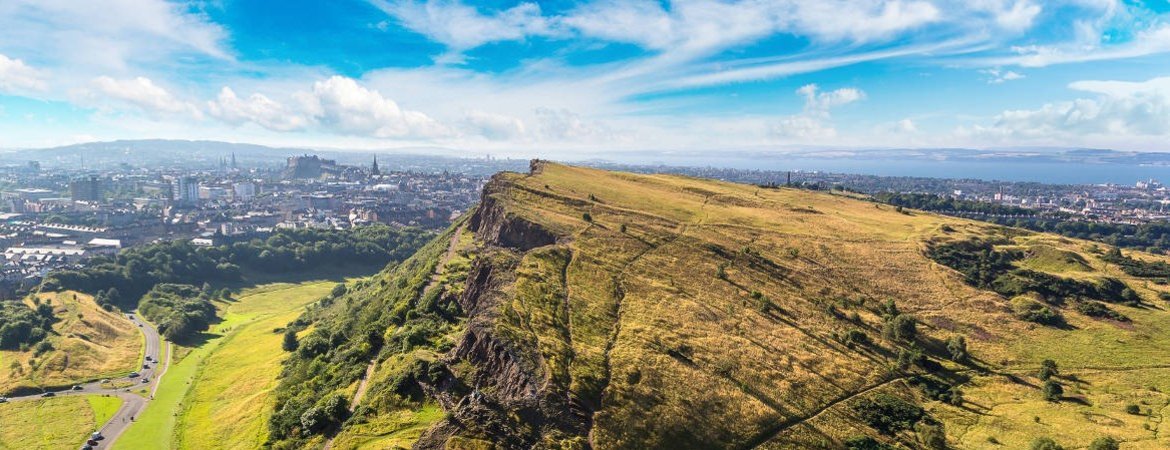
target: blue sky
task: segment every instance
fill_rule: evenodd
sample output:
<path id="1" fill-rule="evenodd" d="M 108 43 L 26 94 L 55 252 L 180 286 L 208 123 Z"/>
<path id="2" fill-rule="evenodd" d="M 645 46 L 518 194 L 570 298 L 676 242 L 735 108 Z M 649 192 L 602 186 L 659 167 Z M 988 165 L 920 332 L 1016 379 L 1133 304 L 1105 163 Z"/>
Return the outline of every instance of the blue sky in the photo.
<path id="1" fill-rule="evenodd" d="M 95 140 L 150 138 L 209 139 L 266 144 L 358 149 L 441 148 L 474 154 L 561 155 L 603 151 L 827 148 L 1080 146 L 1140 150 L 1170 150 L 1170 0 L 1121 1 L 1101 0 L 697 0 L 675 1 L 609 0 L 518 2 L 331 0 L 165 2 L 158 0 L 5 0 L 0 7 L 0 119 L 0 148 L 40 147 Z"/>

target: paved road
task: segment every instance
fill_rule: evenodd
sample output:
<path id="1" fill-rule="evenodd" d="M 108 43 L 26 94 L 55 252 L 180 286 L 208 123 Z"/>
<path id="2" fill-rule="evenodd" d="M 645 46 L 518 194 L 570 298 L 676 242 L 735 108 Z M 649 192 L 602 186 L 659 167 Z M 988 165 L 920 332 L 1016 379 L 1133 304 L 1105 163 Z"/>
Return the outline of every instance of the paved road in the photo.
<path id="1" fill-rule="evenodd" d="M 137 314 L 127 314 L 128 319 L 140 329 L 145 339 L 145 355 L 151 361 L 144 361 L 135 371 L 140 375 L 134 378 L 126 377 L 110 379 L 111 382 L 124 384 L 128 382 L 133 384 L 116 390 L 112 385 L 96 381 L 79 385 L 81 389 L 75 390 L 69 389 L 53 392 L 57 396 L 94 395 L 104 395 L 117 396 L 123 400 L 123 404 L 110 420 L 98 429 L 105 437 L 95 448 L 99 449 L 109 447 L 125 430 L 153 396 L 158 384 L 156 371 L 160 377 L 170 362 L 170 351 L 167 355 L 167 360 L 161 369 L 156 366 L 161 355 L 161 339 L 156 327 L 140 319 Z M 43 398 L 38 394 L 25 396 L 13 397 L 9 401 L 25 401 Z M 133 392 L 139 391 L 142 387 L 146 387 L 150 393 L 150 398 L 145 398 Z M 78 442 L 79 447 L 84 443 Z M 148 383 L 141 382 L 146 379 Z"/>

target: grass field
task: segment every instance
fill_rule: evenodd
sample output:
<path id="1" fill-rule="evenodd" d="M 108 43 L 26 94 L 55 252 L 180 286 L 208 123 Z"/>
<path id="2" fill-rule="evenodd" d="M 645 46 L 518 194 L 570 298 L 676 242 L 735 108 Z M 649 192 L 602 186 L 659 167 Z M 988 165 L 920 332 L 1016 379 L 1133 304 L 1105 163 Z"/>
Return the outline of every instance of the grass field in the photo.
<path id="1" fill-rule="evenodd" d="M 134 324 L 120 314 L 103 310 L 95 304 L 91 296 L 70 292 L 37 294 L 40 300 L 53 306 L 58 321 L 52 326 L 56 334 L 47 338 L 54 349 L 38 357 L 31 352 L 0 351 L 0 394 L 15 388 L 60 387 L 77 383 L 122 375 L 134 369 L 142 351 L 143 339 Z"/>
<path id="2" fill-rule="evenodd" d="M 399 410 L 387 415 L 378 416 L 368 422 L 349 427 L 334 439 L 333 448 L 340 450 L 372 450 L 395 449 L 409 449 L 425 430 L 444 416 L 443 410 L 435 404 L 426 404 L 419 408 L 412 410 Z"/>
<path id="3" fill-rule="evenodd" d="M 841 195 L 785 188 L 773 189 L 665 175 L 634 175 L 544 163 L 534 175 L 502 175 L 488 189 L 498 216 L 526 221 L 556 236 L 555 242 L 518 254 L 518 264 L 481 299 L 492 298 L 493 332 L 527 364 L 543 395 L 576 397 L 597 407 L 589 436 L 594 448 L 673 447 L 839 448 L 846 439 L 864 435 L 910 447 L 921 446 L 913 431 L 884 436 L 863 424 L 847 405 L 885 390 L 917 401 L 943 422 L 950 443 L 960 448 L 1024 448 L 1037 436 L 1051 436 L 1070 448 L 1085 447 L 1092 439 L 1109 434 L 1126 442 L 1125 448 L 1166 448 L 1167 441 L 1157 439 L 1170 356 L 1170 315 L 1158 295 L 1170 288 L 1128 276 L 1103 261 L 1087 242 L 886 206 Z M 1066 327 L 1049 327 L 1015 318 L 1008 298 L 970 285 L 961 274 L 926 257 L 929 242 L 978 238 L 1003 240 L 1002 247 L 1022 252 L 1015 266 L 1060 277 L 1096 283 L 1107 277 L 1117 278 L 1145 299 L 1140 308 L 1111 303 L 1108 308 L 1129 318 L 1129 322 L 1093 318 L 1076 311 L 1073 298 L 1052 306 L 1067 319 Z M 927 371 L 941 371 L 967 395 L 958 408 L 933 401 L 905 380 Z M 918 334 L 913 344 L 883 337 L 880 305 L 893 299 L 901 312 L 917 317 Z M 1061 365 L 1066 397 L 1058 402 L 1044 401 L 1034 372 L 1044 358 Z M 963 335 L 973 359 L 964 365 L 948 361 L 946 340 Z M 930 365 L 897 370 L 897 354 L 921 349 Z M 865 335 L 866 345 L 846 345 L 845 332 Z M 1123 412 L 1130 402 L 1147 411 L 1140 416 Z M 486 385 L 483 392 L 507 391 L 511 385 Z M 472 425 L 465 439 L 481 433 Z M 1140 259 L 1167 259 L 1138 253 Z"/>
<path id="4" fill-rule="evenodd" d="M 181 361 L 169 368 L 155 398 L 130 429 L 116 443 L 116 448 L 130 449 L 147 448 L 256 448 L 265 440 L 266 420 L 272 406 L 265 396 L 274 384 L 284 354 L 280 349 L 281 334 L 272 332 L 295 318 L 302 307 L 328 293 L 336 281 L 293 284 L 271 284 L 245 290 L 234 302 L 223 305 L 221 313 L 223 321 L 213 326 L 210 339 L 185 353 Z"/>
<path id="5" fill-rule="evenodd" d="M 50 450 L 74 448 L 79 447 L 98 425 L 109 419 L 121 405 L 122 401 L 116 397 L 90 396 L 68 396 L 42 400 L 41 399 L 0 404 L 0 449 L 43 449 Z"/>

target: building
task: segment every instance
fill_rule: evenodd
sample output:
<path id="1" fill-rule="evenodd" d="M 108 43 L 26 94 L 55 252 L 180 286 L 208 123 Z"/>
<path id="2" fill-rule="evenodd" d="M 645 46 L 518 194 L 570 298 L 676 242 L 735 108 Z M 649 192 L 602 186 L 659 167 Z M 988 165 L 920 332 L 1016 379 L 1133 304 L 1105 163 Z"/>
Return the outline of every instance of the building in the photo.
<path id="1" fill-rule="evenodd" d="M 233 184 L 233 193 L 235 201 L 247 201 L 253 199 L 257 193 L 256 185 L 252 182 L 238 182 Z"/>
<path id="2" fill-rule="evenodd" d="M 320 178 L 325 172 L 332 172 L 337 170 L 336 161 L 332 160 L 322 159 L 315 155 L 302 155 L 287 158 L 286 167 L 283 174 L 284 178 L 289 179 L 313 179 Z"/>
<path id="3" fill-rule="evenodd" d="M 102 179 L 95 175 L 80 177 L 72 180 L 69 185 L 71 197 L 73 201 L 99 202 L 104 200 L 104 183 Z"/>
<path id="4" fill-rule="evenodd" d="M 199 188 L 198 179 L 187 176 L 178 178 L 174 184 L 175 188 L 173 198 L 179 205 L 189 206 L 197 204 L 199 199 Z"/>

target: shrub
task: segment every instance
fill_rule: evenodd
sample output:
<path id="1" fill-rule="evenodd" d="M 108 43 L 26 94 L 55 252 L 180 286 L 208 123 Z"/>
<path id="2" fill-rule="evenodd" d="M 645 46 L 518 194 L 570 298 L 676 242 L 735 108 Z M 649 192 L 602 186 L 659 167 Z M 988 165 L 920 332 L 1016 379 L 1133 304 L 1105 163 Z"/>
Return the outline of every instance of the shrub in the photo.
<path id="1" fill-rule="evenodd" d="M 1139 415 L 1141 414 L 1141 410 L 1139 406 L 1135 404 L 1128 404 L 1125 408 L 1125 412 L 1132 415 Z"/>
<path id="2" fill-rule="evenodd" d="M 1050 359 L 1046 359 L 1041 363 L 1041 367 L 1038 374 L 1039 379 L 1046 381 L 1054 376 L 1059 374 L 1058 366 L 1056 362 Z"/>
<path id="3" fill-rule="evenodd" d="M 1119 450 L 1120 446 L 1119 442 L 1115 439 L 1111 437 L 1100 437 L 1096 439 L 1089 445 L 1088 450 Z"/>
<path id="4" fill-rule="evenodd" d="M 867 437 L 857 437 L 851 438 L 845 441 L 844 443 L 846 450 L 893 450 L 896 448 L 880 442 L 871 437 L 865 436 Z"/>
<path id="5" fill-rule="evenodd" d="M 584 221 L 589 222 L 593 222 L 593 219 L 590 213 L 586 212 L 587 213 L 583 213 L 582 217 Z"/>
<path id="6" fill-rule="evenodd" d="M 947 349 L 952 360 L 958 362 L 964 361 L 968 358 L 967 345 L 964 336 L 954 336 L 947 340 Z"/>
<path id="7" fill-rule="evenodd" d="M 1058 382 L 1054 380 L 1049 380 L 1044 383 L 1043 390 L 1044 399 L 1051 401 L 1058 401 L 1064 394 L 1063 386 Z"/>
<path id="8" fill-rule="evenodd" d="M 932 450 L 944 450 L 947 448 L 946 443 L 946 435 L 942 424 L 933 424 L 919 423 L 915 428 L 919 438 L 925 447 Z"/>
<path id="9" fill-rule="evenodd" d="M 902 341 L 913 341 L 917 336 L 917 321 L 914 316 L 907 314 L 898 314 L 885 322 L 883 326 L 883 335 L 888 339 Z"/>
<path id="10" fill-rule="evenodd" d="M 282 350 L 289 352 L 296 351 L 299 345 L 295 329 L 289 329 L 284 331 L 282 343 Z"/>
<path id="11" fill-rule="evenodd" d="M 1100 302 L 1090 301 L 1082 301 L 1076 303 L 1075 308 L 1078 312 L 1087 316 L 1101 318 L 1107 318 L 1119 321 L 1129 321 L 1128 317 L 1109 308 Z"/>
<path id="12" fill-rule="evenodd" d="M 339 283 L 334 286 L 330 293 L 331 297 L 336 298 L 340 297 L 346 294 L 347 290 L 347 286 L 343 283 Z"/>
<path id="13" fill-rule="evenodd" d="M 911 428 L 925 416 L 925 411 L 919 406 L 895 396 L 884 394 L 880 394 L 870 398 L 864 399 L 854 405 L 853 409 L 866 424 L 884 434 L 891 434 Z"/>
<path id="14" fill-rule="evenodd" d="M 1035 439 L 1030 446 L 1030 450 L 1063 450 L 1065 449 L 1050 438 L 1045 437 L 1041 437 Z"/>
<path id="15" fill-rule="evenodd" d="M 1052 326 L 1060 326 L 1065 324 L 1064 318 L 1056 311 L 1040 303 L 1024 297 L 1018 297 L 1012 300 L 1012 308 L 1016 317 L 1022 320 Z"/>
<path id="16" fill-rule="evenodd" d="M 844 338 L 845 344 L 851 348 L 855 345 L 860 345 L 864 346 L 869 344 L 869 337 L 862 331 L 855 329 L 851 329 L 845 333 Z"/>

